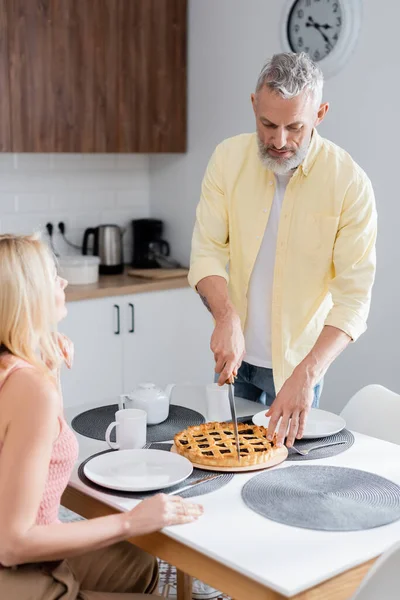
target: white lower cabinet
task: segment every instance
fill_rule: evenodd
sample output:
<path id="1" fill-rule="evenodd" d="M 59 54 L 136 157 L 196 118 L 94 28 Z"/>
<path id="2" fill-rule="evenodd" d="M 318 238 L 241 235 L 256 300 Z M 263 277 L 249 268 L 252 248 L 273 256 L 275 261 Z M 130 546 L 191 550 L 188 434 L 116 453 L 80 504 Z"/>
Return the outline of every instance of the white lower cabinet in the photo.
<path id="1" fill-rule="evenodd" d="M 65 406 L 84 404 L 98 400 L 114 400 L 123 390 L 123 346 L 121 338 L 121 331 L 118 335 L 118 315 L 121 311 L 116 298 L 97 299 L 67 303 L 68 314 L 65 320 L 59 324 L 59 330 L 67 335 L 74 342 L 75 352 L 73 368 L 68 371 L 64 366 L 61 378 Z"/>
<path id="2" fill-rule="evenodd" d="M 213 357 L 209 347 L 213 326 L 212 319 L 196 294 L 189 288 L 73 302 L 68 304 L 68 316 L 60 326 L 60 330 L 70 337 L 75 345 L 75 362 L 72 371 L 64 370 L 62 376 L 64 400 L 66 406 L 107 401 L 116 402 L 118 395 L 123 392 L 129 392 L 138 382 L 149 381 L 164 386 L 168 383 L 186 382 L 197 383 L 207 383 L 213 380 Z"/>

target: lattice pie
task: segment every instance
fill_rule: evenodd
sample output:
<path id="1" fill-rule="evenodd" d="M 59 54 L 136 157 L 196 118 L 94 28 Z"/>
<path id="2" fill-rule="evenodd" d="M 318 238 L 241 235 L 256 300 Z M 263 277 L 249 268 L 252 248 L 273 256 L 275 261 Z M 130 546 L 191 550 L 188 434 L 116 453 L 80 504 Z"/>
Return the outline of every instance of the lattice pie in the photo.
<path id="1" fill-rule="evenodd" d="M 238 423 L 240 450 L 240 463 L 238 459 L 234 432 L 232 423 L 221 423 L 213 422 L 190 427 L 175 435 L 174 442 L 178 453 L 189 459 L 192 463 L 220 467 L 237 467 L 258 465 L 269 461 L 282 453 L 286 455 L 286 448 L 276 448 L 276 436 L 272 442 L 267 440 L 267 429 L 261 426 Z"/>

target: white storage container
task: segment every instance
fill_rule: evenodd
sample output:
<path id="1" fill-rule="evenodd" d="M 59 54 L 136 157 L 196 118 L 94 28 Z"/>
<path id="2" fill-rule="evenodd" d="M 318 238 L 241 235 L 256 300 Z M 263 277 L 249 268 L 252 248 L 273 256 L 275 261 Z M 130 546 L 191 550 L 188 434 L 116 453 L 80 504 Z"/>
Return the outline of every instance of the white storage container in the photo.
<path id="1" fill-rule="evenodd" d="M 74 256 L 61 256 L 58 260 L 58 269 L 59 275 L 67 280 L 70 285 L 83 285 L 97 283 L 99 276 L 99 270 L 100 258 L 96 256 L 83 256 L 78 255 Z"/>

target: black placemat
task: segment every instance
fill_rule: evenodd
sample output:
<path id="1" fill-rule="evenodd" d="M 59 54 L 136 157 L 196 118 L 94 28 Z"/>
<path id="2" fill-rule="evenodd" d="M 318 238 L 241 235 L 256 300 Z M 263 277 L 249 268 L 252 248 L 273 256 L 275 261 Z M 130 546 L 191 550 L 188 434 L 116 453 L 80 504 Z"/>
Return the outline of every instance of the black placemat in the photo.
<path id="1" fill-rule="evenodd" d="M 259 514 L 274 521 L 287 525 L 316 530 L 335 531 L 356 531 L 374 528 L 388 524 L 400 519 L 400 486 L 384 478 L 368 472 L 354 469 L 329 466 L 306 465 L 281 468 L 255 476 L 242 488 L 242 497 L 247 506 Z"/>
<path id="2" fill-rule="evenodd" d="M 123 492 L 109 489 L 96 484 L 87 478 L 84 473 L 84 468 L 85 464 L 95 457 L 110 452 L 119 452 L 112 450 L 106 450 L 90 457 L 80 464 L 78 471 L 78 475 L 81 481 L 93 489 L 115 496 L 134 499 L 143 499 L 162 492 L 167 493 L 183 487 L 192 481 L 220 473 L 215 471 L 207 473 L 203 470 L 194 468 L 192 474 L 185 480 L 177 485 L 155 491 L 139 493 L 127 492 Z M 218 490 L 226 485 L 233 478 L 234 474 L 223 472 L 221 477 L 194 487 L 193 489 L 185 491 L 178 495 L 184 498 L 187 498 L 204 495 Z M 150 448 L 159 450 L 170 451 L 171 444 L 151 443 Z"/>
<path id="3" fill-rule="evenodd" d="M 307 450 L 317 445 L 331 442 L 344 441 L 345 443 L 338 445 L 318 449 L 311 451 L 307 456 L 302 456 L 294 451 L 291 447 L 289 450 L 287 461 L 302 461 L 322 459 L 337 455 L 349 449 L 354 443 L 355 439 L 353 434 L 349 430 L 345 429 L 340 432 L 331 436 L 317 439 L 296 440 L 294 445 L 300 450 Z"/>
<path id="4" fill-rule="evenodd" d="M 147 427 L 147 442 L 160 442 L 173 440 L 174 436 L 181 431 L 191 425 L 198 425 L 205 422 L 204 417 L 199 413 L 191 409 L 175 405 L 170 405 L 169 415 L 166 421 L 157 425 L 151 425 Z M 114 404 L 95 408 L 84 412 L 76 416 L 72 421 L 71 426 L 77 433 L 90 438 L 104 441 L 106 430 L 109 424 L 115 420 L 115 414 L 118 409 L 118 405 Z M 115 441 L 115 430 L 113 430 L 111 437 L 111 441 Z"/>

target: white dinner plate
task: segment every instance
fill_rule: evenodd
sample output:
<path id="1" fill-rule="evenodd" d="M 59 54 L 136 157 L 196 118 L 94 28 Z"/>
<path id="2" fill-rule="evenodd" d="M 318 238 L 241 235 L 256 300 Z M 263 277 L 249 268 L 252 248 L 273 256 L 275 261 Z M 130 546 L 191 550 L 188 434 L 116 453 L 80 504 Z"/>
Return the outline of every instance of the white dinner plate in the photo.
<path id="1" fill-rule="evenodd" d="M 138 449 L 136 450 L 120 450 L 99 455 L 87 462 L 84 467 L 84 474 L 93 482 L 104 487 L 120 491 L 141 492 L 157 490 L 170 487 L 186 479 L 193 472 L 193 467 L 190 461 L 182 456 L 161 450 L 151 449 Z"/>
<path id="2" fill-rule="evenodd" d="M 340 416 L 330 412 L 319 409 L 312 408 L 309 413 L 302 439 L 310 439 L 326 437 L 336 434 L 345 428 L 346 424 L 345 420 Z M 267 427 L 269 422 L 270 417 L 265 417 L 266 410 L 265 410 L 258 413 L 253 416 L 253 424 L 260 425 Z M 277 430 L 278 430 L 280 422 L 278 422 Z"/>

